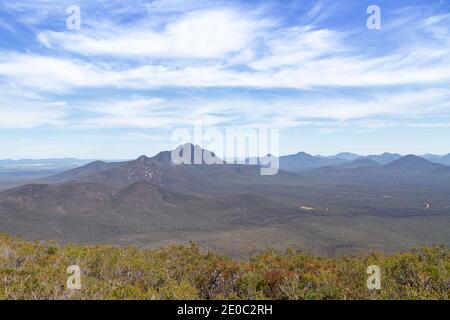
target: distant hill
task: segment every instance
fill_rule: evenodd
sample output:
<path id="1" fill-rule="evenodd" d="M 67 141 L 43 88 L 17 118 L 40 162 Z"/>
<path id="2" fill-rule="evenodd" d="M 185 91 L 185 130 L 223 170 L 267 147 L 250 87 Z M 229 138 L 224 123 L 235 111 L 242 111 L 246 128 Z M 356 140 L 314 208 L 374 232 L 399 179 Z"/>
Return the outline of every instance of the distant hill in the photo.
<path id="1" fill-rule="evenodd" d="M 367 167 L 365 166 L 372 167 L 370 166 L 376 167 L 381 165 L 377 162 L 373 160 L 369 159 L 365 159 L 357 158 L 356 160 L 346 163 L 343 164 L 337 167 L 346 168 L 352 168 Z"/>
<path id="2" fill-rule="evenodd" d="M 304 152 L 299 152 L 295 154 L 283 156 L 280 157 L 280 168 L 285 171 L 290 172 L 301 172 L 320 168 L 344 165 L 344 167 L 350 168 L 354 167 L 354 168 L 366 165 L 368 166 L 379 165 L 386 165 L 402 158 L 403 156 L 397 153 L 391 153 L 387 152 L 377 155 L 360 156 L 356 154 L 348 152 L 339 153 L 334 156 L 322 157 L 324 156 L 314 156 Z M 450 165 L 450 154 L 445 156 L 427 155 L 422 158 L 438 164 Z M 365 163 L 361 160 L 368 160 Z"/>
<path id="3" fill-rule="evenodd" d="M 298 181 L 299 176 L 284 173 L 271 177 L 260 176 L 260 166 L 219 164 L 212 165 L 200 164 L 173 164 L 171 157 L 172 151 L 164 151 L 153 157 L 141 156 L 135 160 L 115 163 L 96 161 L 75 169 L 42 179 L 38 183 L 28 184 L 0 193 L 0 220 L 11 230 L 33 234 L 36 220 L 48 221 L 34 231 L 47 236 L 66 239 L 76 235 L 84 239 L 97 239 L 113 237 L 117 234 L 172 230 L 188 230 L 217 229 L 240 225 L 258 225 L 285 216 L 302 214 L 297 207 L 272 201 L 264 196 L 253 193 L 249 193 L 249 186 L 255 185 L 260 187 L 250 187 L 254 191 L 261 187 L 271 190 L 271 185 L 283 185 Z M 214 155 L 196 146 L 185 144 L 186 149 L 204 154 Z"/>
<path id="4" fill-rule="evenodd" d="M 195 230 L 223 230 L 234 226 L 257 225 L 265 225 L 274 220 L 293 215 L 302 215 L 299 209 L 279 204 L 261 196 L 250 194 L 238 194 L 213 197 L 201 197 L 181 194 L 144 181 L 140 181 L 116 188 L 100 183 L 71 182 L 52 185 L 38 184 L 26 185 L 0 193 L 0 217 L 3 229 L 6 225 L 9 231 L 15 234 L 25 234 L 29 237 L 81 241 L 100 241 L 114 238 L 121 235 L 154 232 L 171 232 Z"/>
<path id="5" fill-rule="evenodd" d="M 437 168 L 429 172 L 429 178 L 431 178 L 435 181 L 439 180 L 442 181 L 442 184 L 446 184 L 444 183 L 450 181 L 450 166 L 443 166 L 438 168 Z"/>
<path id="6" fill-rule="evenodd" d="M 437 164 L 429 161 L 420 157 L 413 155 L 407 155 L 389 163 L 384 166 L 385 169 L 392 170 L 398 170 L 413 171 L 419 173 L 419 172 L 430 171 L 441 167 L 444 165 Z"/>
<path id="7" fill-rule="evenodd" d="M 94 160 L 71 158 L 50 158 L 48 159 L 22 159 L 16 160 L 6 159 L 0 160 L 0 170 L 5 169 L 14 170 L 12 169 L 23 170 L 36 170 L 65 168 L 76 167 L 86 164 Z"/>
<path id="8" fill-rule="evenodd" d="M 360 158 L 355 161 L 336 166 L 331 166 L 319 168 L 301 173 L 306 177 L 312 179 L 320 179 L 340 185 L 348 184 L 349 185 L 355 184 L 369 189 L 375 186 L 385 187 L 407 185 L 410 190 L 414 186 L 426 186 L 430 188 L 437 188 L 450 186 L 450 181 L 448 171 L 450 167 L 435 163 L 414 155 L 407 155 L 384 165 L 378 163 L 371 159 L 365 158 Z"/>
<path id="9" fill-rule="evenodd" d="M 123 164 L 122 162 L 109 163 L 102 161 L 94 161 L 83 166 L 70 170 L 42 179 L 37 180 L 36 182 L 51 183 L 65 182 L 72 180 L 77 180 L 87 176 L 91 174 L 100 172 L 115 168 Z"/>
<path id="10" fill-rule="evenodd" d="M 338 179 L 338 180 L 347 176 L 357 175 L 362 170 L 369 172 L 376 169 L 382 165 L 372 160 L 368 159 L 361 158 L 357 158 L 356 160 L 351 161 L 338 165 L 321 167 L 304 172 L 304 175 L 311 177 L 320 177 L 328 179 Z"/>
<path id="11" fill-rule="evenodd" d="M 205 154 L 210 161 L 216 155 L 198 146 L 187 144 L 174 150 L 189 163 L 175 164 L 172 160 L 173 151 L 163 151 L 151 157 L 143 155 L 135 160 L 109 163 L 97 161 L 11 189 L 0 192 L 0 230 L 22 235 L 32 239 L 54 239 L 63 241 L 154 244 L 160 241 L 202 239 L 207 246 L 212 243 L 239 253 L 252 251 L 252 245 L 265 243 L 283 246 L 289 243 L 327 253 L 350 252 L 355 249 L 370 246 L 383 249 L 403 248 L 407 245 L 437 242 L 450 243 L 448 236 L 450 197 L 449 167 L 412 155 L 399 158 L 394 154 L 384 154 L 385 158 L 397 158 L 384 166 L 371 158 L 359 157 L 354 160 L 314 156 L 301 152 L 294 155 L 281 157 L 281 167 L 299 171 L 289 172 L 281 170 L 275 176 L 261 176 L 261 166 L 228 163 L 215 159 L 223 164 L 206 164 Z M 199 164 L 190 164 L 194 159 L 192 154 L 201 155 Z"/>
<path id="12" fill-rule="evenodd" d="M 172 151 L 163 151 L 152 157 L 141 156 L 135 160 L 112 163 L 108 163 L 97 161 L 63 173 L 36 181 L 40 183 L 58 183 L 72 181 L 78 181 L 88 183 L 98 183 L 116 187 L 123 187 L 135 182 L 143 181 L 155 184 L 178 192 L 194 194 L 218 194 L 238 192 L 245 192 L 247 184 L 257 184 L 265 181 L 268 185 L 276 183 L 287 183 L 295 181 L 300 177 L 280 171 L 277 175 L 262 177 L 260 165 L 245 165 L 225 164 L 219 157 L 216 162 L 224 164 L 173 164 L 171 157 Z M 213 153 L 190 144 L 184 147 L 192 150 L 190 162 L 194 162 L 194 153 L 216 157 Z M 182 156 L 181 146 L 178 148 Z"/>
<path id="13" fill-rule="evenodd" d="M 394 153 L 388 153 L 388 152 L 378 155 L 372 155 L 360 157 L 367 159 L 372 160 L 380 164 L 387 164 L 391 162 L 400 159 L 402 156 L 400 154 Z"/>
<path id="14" fill-rule="evenodd" d="M 445 165 L 450 166 L 450 154 L 444 155 L 442 156 L 430 154 L 425 154 L 427 155 L 423 155 L 422 157 L 432 162 L 441 164 Z"/>
<path id="15" fill-rule="evenodd" d="M 313 156 L 307 153 L 303 152 L 298 152 L 300 153 L 285 156 L 281 156 L 279 160 L 280 168 L 285 171 L 292 172 L 299 172 L 307 170 L 321 167 L 339 165 L 344 163 L 348 161 L 348 160 L 336 158 L 330 158 L 318 156 Z"/>
<path id="16" fill-rule="evenodd" d="M 446 155 L 441 158 L 442 160 L 442 162 L 440 163 L 447 165 L 449 165 L 450 167 L 450 153 Z"/>
<path id="17" fill-rule="evenodd" d="M 354 160 L 355 160 L 361 156 L 358 155 L 353 153 L 347 152 L 343 152 L 339 153 L 332 157 L 335 158 L 342 159 L 351 161 Z"/>
<path id="18" fill-rule="evenodd" d="M 73 163 L 77 163 L 89 161 L 93 161 L 91 160 L 82 159 L 74 158 L 45 158 L 43 159 L 20 159 L 16 160 L 8 159 L 0 159 L 0 165 L 24 164 L 46 163 L 55 163 L 62 164 Z"/>

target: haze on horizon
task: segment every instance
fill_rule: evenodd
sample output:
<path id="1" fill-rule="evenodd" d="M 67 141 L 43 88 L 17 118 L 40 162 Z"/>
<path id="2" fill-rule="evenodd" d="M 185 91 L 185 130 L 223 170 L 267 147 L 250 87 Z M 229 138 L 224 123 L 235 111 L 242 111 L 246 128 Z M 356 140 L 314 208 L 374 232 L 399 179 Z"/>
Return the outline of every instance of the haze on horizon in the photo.
<path id="1" fill-rule="evenodd" d="M 80 11 L 80 29 L 67 28 L 71 1 L 26 0 L 19 2 L 0 2 L 0 134 L 3 139 L 0 148 L 0 159 L 45 158 L 134 159 L 142 154 L 151 155 L 175 147 L 170 134 L 177 128 L 191 129 L 198 120 L 206 127 L 268 127 L 280 130 L 280 155 L 304 151 L 311 154 L 332 155 L 341 152 L 351 152 L 362 155 L 390 152 L 404 154 L 449 154 L 448 139 L 450 135 L 450 2 L 438 0 L 385 0 L 376 2 L 381 11 L 381 30 L 367 29 L 367 9 L 373 1 L 316 0 L 312 1 L 181 1 L 177 0 L 133 1 L 77 1 Z"/>

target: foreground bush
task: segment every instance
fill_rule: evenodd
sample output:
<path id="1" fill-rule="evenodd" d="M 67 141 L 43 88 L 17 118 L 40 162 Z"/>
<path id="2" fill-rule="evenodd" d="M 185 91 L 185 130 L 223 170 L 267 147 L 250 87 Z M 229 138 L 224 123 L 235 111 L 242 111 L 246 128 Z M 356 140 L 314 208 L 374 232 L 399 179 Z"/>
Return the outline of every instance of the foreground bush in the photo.
<path id="1" fill-rule="evenodd" d="M 415 249 L 408 253 L 401 253 L 389 256 L 379 253 L 375 253 L 353 257 L 329 258 L 313 256 L 289 250 L 282 254 L 269 251 L 256 256 L 249 261 L 240 262 L 212 253 L 201 253 L 196 245 L 171 247 L 155 250 L 145 250 L 129 247 L 59 245 L 49 242 L 30 242 L 0 234 L 0 299 L 450 299 L 450 261 L 449 250 L 443 246 Z M 81 280 L 82 286 L 80 290 L 69 290 L 66 286 L 67 277 L 66 270 L 69 265 L 78 265 L 81 270 Z M 381 290 L 369 290 L 366 285 L 367 276 L 366 270 L 369 265 L 378 265 L 381 269 Z"/>

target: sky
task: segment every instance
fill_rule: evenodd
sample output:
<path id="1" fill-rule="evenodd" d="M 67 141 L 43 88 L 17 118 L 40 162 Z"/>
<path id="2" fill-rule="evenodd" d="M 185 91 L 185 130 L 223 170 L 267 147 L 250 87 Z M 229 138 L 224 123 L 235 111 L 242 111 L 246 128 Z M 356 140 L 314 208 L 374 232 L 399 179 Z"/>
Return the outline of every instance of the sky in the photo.
<path id="1" fill-rule="evenodd" d="M 0 158 L 33 158 L 70 157 L 108 159 L 131 159 L 143 154 L 151 155 L 174 146 L 172 135 L 175 130 L 201 125 L 205 128 L 270 128 L 279 130 L 280 141 L 279 154 L 302 152 L 329 155 L 345 151 L 361 154 L 376 154 L 384 152 L 448 154 L 450 149 L 450 0 L 299 0 L 295 1 L 135 0 L 66 1 L 32 0 L 14 1 L 0 0 Z M 379 28 L 373 28 L 374 11 L 367 9 L 374 4 L 379 10 Z"/>

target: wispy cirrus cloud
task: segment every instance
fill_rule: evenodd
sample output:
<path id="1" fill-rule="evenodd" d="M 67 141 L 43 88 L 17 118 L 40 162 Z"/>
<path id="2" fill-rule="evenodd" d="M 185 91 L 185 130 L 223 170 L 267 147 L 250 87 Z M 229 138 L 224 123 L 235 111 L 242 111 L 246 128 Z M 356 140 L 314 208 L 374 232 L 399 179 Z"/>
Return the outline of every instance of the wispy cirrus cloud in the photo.
<path id="1" fill-rule="evenodd" d="M 103 68 L 91 63 L 74 59 L 65 59 L 42 55 L 26 54 L 10 52 L 0 54 L 0 75 L 8 81 L 22 86 L 23 87 L 37 90 L 45 93 L 49 93 L 57 91 L 65 91 L 82 87 L 98 87 L 113 86 L 124 78 L 118 70 L 111 70 L 108 68 Z"/>
<path id="2" fill-rule="evenodd" d="M 315 93 L 315 97 L 286 97 L 280 96 L 255 98 L 246 96 L 224 97 L 217 97 L 213 100 L 205 98 L 166 98 L 137 96 L 100 99 L 88 102 L 72 102 L 67 105 L 66 112 L 82 115 L 64 126 L 71 128 L 108 128 L 173 129 L 179 127 L 189 127 L 197 123 L 207 126 L 231 126 L 292 128 L 304 126 L 313 126 L 328 130 L 342 129 L 350 126 L 372 129 L 392 126 L 430 124 L 436 114 L 450 114 L 450 93 L 443 88 L 385 93 L 376 92 L 367 96 L 350 98 L 345 95 L 335 95 L 331 97 L 321 97 L 319 93 Z"/>
<path id="3" fill-rule="evenodd" d="M 73 59 L 65 59 L 43 56 L 6 53 L 9 58 L 0 62 L 0 75 L 24 86 L 39 90 L 67 90 L 81 88 L 123 87 L 140 89 L 166 87 L 192 87 L 196 88 L 227 87 L 281 88 L 307 89 L 317 87 L 360 87 L 397 85 L 441 83 L 450 81 L 450 66 L 444 57 L 447 52 L 438 49 L 429 52 L 424 56 L 422 51 L 398 53 L 388 57 L 366 59 L 362 56 L 329 58 L 312 62 L 308 61 L 300 66 L 292 66 L 280 69 L 265 71 L 232 70 L 219 64 L 176 67 L 164 65 L 144 65 L 130 68 L 112 64 L 107 66 Z M 258 61 L 260 67 L 268 68 L 276 59 Z M 437 59 L 443 59 L 443 63 L 436 63 Z"/>
<path id="4" fill-rule="evenodd" d="M 0 128 L 33 128 L 41 126 L 57 126 L 64 123 L 64 119 L 68 114 L 65 108 L 67 102 L 63 101 L 56 101 L 42 97 L 39 95 L 32 92 L 25 91 L 25 92 L 10 85 L 8 90 L 0 90 Z"/>
<path id="5" fill-rule="evenodd" d="M 26 113 L 33 117 L 25 127 L 47 126 L 56 128 L 127 129 L 171 128 L 191 125 L 199 119 L 210 125 L 269 125 L 281 128 L 318 127 L 322 132 L 331 132 L 352 126 L 374 130 L 397 126 L 428 127 L 434 122 L 443 129 L 450 113 L 448 104 L 450 92 L 450 15 L 438 3 L 389 9 L 395 1 L 382 5 L 383 29 L 371 32 L 365 27 L 366 9 L 351 13 L 352 6 L 347 3 L 339 6 L 329 1 L 314 1 L 303 6 L 293 2 L 194 1 L 165 0 L 149 1 L 78 1 L 82 15 L 82 30 L 67 30 L 65 23 L 68 15 L 65 10 L 72 1 L 37 1 L 2 2 L 0 6 L 6 15 L 0 17 L 11 28 L 0 31 L 17 33 L 28 41 L 0 46 L 0 98 L 3 114 L 11 111 L 11 115 L 3 117 L 0 127 L 20 127 L 18 119 Z M 14 86 L 21 94 L 5 94 L 10 86 Z M 180 91 L 185 93 L 180 97 L 171 96 Z"/>
<path id="6" fill-rule="evenodd" d="M 427 16 L 407 25 L 415 36 L 415 41 L 407 44 L 402 43 L 386 52 L 366 52 L 365 47 L 357 45 L 350 40 L 355 31 L 344 31 L 310 25 L 278 26 L 275 19 L 263 11 L 247 14 L 239 8 L 220 8 L 195 10 L 162 19 L 162 23 L 149 23 L 141 17 L 134 23 L 111 24 L 110 18 L 88 19 L 87 26 L 78 31 L 65 30 L 61 31 L 43 30 L 36 35 L 39 42 L 50 50 L 51 55 L 3 52 L 4 59 L 0 59 L 0 75 L 36 89 L 46 90 L 52 88 L 58 90 L 88 87 L 126 87 L 130 88 L 185 87 L 207 88 L 215 87 L 285 88 L 308 89 L 318 87 L 354 87 L 441 83 L 450 81 L 450 47 L 448 41 L 450 15 Z M 319 2 L 315 10 L 326 10 Z M 159 7 L 162 3 L 154 2 L 150 6 Z"/>
<path id="7" fill-rule="evenodd" d="M 235 10 L 225 9 L 223 10 L 211 10 L 190 12 L 173 21 L 169 20 L 162 30 L 152 30 L 151 26 L 144 21 L 137 25 L 113 27 L 108 30 L 88 27 L 77 32 L 63 32 L 45 31 L 38 34 L 38 38 L 40 42 L 50 48 L 59 49 L 88 56 L 94 55 L 109 56 L 127 58 L 139 57 L 167 59 L 220 59 L 228 54 L 237 52 L 249 46 L 259 32 L 267 23 L 247 16 Z"/>

